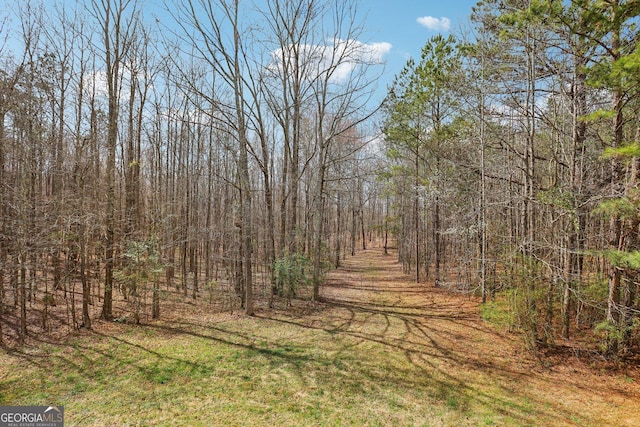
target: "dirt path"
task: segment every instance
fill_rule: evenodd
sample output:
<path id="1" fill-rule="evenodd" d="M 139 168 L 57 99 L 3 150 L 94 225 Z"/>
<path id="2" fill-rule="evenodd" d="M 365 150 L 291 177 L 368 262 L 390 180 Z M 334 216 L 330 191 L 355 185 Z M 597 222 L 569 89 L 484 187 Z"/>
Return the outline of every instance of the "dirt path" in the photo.
<path id="1" fill-rule="evenodd" d="M 587 425 L 640 426 L 640 378 L 637 370 L 613 374 L 602 372 L 576 359 L 553 365 L 547 360 L 542 363 L 526 351 L 518 335 L 501 333 L 480 318 L 478 302 L 466 296 L 453 294 L 426 284 L 415 284 L 402 271 L 394 256 L 385 256 L 381 250 L 373 249 L 346 260 L 340 269 L 330 274 L 320 294 L 331 305 L 329 310 L 300 320 L 312 327 L 328 330 L 356 339 L 384 345 L 390 358 L 405 358 L 418 372 L 416 383 L 430 388 L 446 403 L 473 412 L 504 413 L 507 419 L 529 425 Z"/>
<path id="2" fill-rule="evenodd" d="M 162 319 L 139 326 L 110 322 L 95 322 L 93 332 L 83 331 L 61 342 L 40 344 L 0 353 L 0 402 L 13 405 L 54 403 L 64 406 L 67 425 L 98 426 L 112 425 L 267 426 L 574 426 L 640 426 L 640 376 L 637 371 L 609 373 L 599 367 L 604 365 L 568 358 L 554 364 L 550 359 L 538 360 L 526 351 L 519 335 L 502 333 L 480 319 L 478 301 L 415 282 L 402 273 L 393 256 L 384 256 L 381 250 L 368 250 L 344 261 L 343 267 L 331 273 L 321 291 L 325 304 L 294 300 L 293 307 L 259 310 L 256 316 L 215 312 L 207 306 L 188 305 L 177 311 L 166 308 Z"/>

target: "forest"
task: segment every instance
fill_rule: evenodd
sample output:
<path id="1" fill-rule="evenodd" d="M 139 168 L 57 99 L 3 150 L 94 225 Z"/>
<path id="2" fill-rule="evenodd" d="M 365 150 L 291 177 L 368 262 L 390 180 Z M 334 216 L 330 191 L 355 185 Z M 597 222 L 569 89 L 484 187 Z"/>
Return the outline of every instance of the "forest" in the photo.
<path id="1" fill-rule="evenodd" d="M 632 0 L 484 0 L 477 3 L 465 27 L 453 36 L 438 35 L 426 40 L 419 58 L 410 59 L 381 100 L 376 97 L 384 62 L 377 45 L 359 41 L 366 36 L 362 19 L 366 2 L 335 0 L 265 0 L 260 8 L 248 0 L 206 0 L 168 1 L 165 9 L 145 7 L 145 0 L 93 0 L 79 3 L 20 1 L 0 14 L 0 344 L 18 346 L 29 337 L 91 329 L 96 319 L 132 323 L 147 323 L 179 305 L 214 311 L 241 310 L 249 316 L 269 307 L 288 307 L 296 298 L 320 302 L 325 274 L 359 252 L 376 245 L 395 255 L 417 284 L 479 298 L 483 317 L 523 336 L 531 349 L 576 339 L 610 359 L 637 356 L 640 343 L 640 192 L 640 48 L 638 44 L 640 3 Z"/>

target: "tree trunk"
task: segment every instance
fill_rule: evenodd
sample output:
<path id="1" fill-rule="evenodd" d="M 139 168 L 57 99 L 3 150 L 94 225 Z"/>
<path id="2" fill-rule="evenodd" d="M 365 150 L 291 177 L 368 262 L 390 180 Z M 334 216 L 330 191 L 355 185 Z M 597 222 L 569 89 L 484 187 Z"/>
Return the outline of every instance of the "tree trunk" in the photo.
<path id="1" fill-rule="evenodd" d="M 612 327 L 620 328 L 620 286 L 622 270 L 611 262 L 608 268 L 608 293 L 606 318 Z M 617 148 L 621 146 L 624 140 L 623 126 L 624 122 L 623 110 L 624 106 L 624 95 L 621 88 L 615 85 L 613 92 L 612 107 L 614 114 L 612 125 L 614 139 L 612 148 Z M 622 225 L 619 215 L 615 213 L 610 218 L 608 234 L 608 246 L 614 250 L 622 250 L 624 246 L 624 237 L 622 233 Z M 610 164 L 611 174 L 611 198 L 621 197 L 621 188 L 623 181 L 623 172 L 621 163 L 613 156 Z M 615 63 L 620 57 L 620 28 L 616 25 L 612 32 L 611 45 L 611 61 Z M 609 335 L 607 345 L 609 354 L 617 354 L 619 347 L 618 333 Z M 617 18 L 617 9 L 614 7 L 611 16 L 611 22 L 615 22 Z M 613 6 L 617 6 L 617 2 L 614 2 Z"/>
<path id="2" fill-rule="evenodd" d="M 316 223 L 314 229 L 315 233 L 314 252 L 313 288 L 313 301 L 320 301 L 319 287 L 322 275 L 321 266 L 321 255 L 324 230 L 323 229 L 324 225 L 325 213 L 324 192 L 326 168 L 324 164 L 321 164 L 318 172 L 316 202 L 316 211 L 314 216 Z M 321 140 L 320 145 L 320 158 L 325 159 L 325 144 Z M 322 159 L 320 163 L 325 163 Z"/>

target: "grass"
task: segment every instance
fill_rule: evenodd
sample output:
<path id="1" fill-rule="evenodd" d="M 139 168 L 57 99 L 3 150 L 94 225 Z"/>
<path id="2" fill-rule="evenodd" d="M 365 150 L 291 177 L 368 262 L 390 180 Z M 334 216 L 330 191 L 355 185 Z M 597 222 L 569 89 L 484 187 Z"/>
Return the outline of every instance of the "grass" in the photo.
<path id="1" fill-rule="evenodd" d="M 556 366 L 548 370 L 526 354 L 520 341 L 493 329 L 479 318 L 477 304 L 469 299 L 411 283 L 394 262 L 377 251 L 367 251 L 364 256 L 353 258 L 340 270 L 332 274 L 322 293 L 329 303 L 315 308 L 306 305 L 304 311 L 261 311 L 256 317 L 234 316 L 230 314 L 182 316 L 138 327 L 111 323 L 97 324 L 96 332 L 77 336 L 61 344 L 43 344 L 0 355 L 0 402 L 5 405 L 64 405 L 66 426 L 184 425 L 321 426 L 411 426 L 634 425 L 640 417 L 638 380 L 635 372 L 607 376 L 582 366 Z"/>
<path id="2" fill-rule="evenodd" d="M 295 339 L 277 337 L 288 335 L 290 326 L 282 322 L 254 319 L 240 319 L 231 323 L 217 325 L 213 328 L 189 328 L 178 334 L 147 334 L 151 327 L 137 328 L 133 331 L 122 331 L 112 336 L 82 338 L 46 356 L 46 366 L 36 366 L 24 360 L 13 369 L 22 373 L 8 382 L 3 379 L 2 402 L 17 404 L 36 404 L 44 401 L 64 405 L 69 425 L 162 425 L 209 425 L 214 422 L 219 425 L 269 424 L 276 421 L 279 425 L 328 424 L 360 424 L 368 418 L 373 426 L 380 406 L 387 407 L 390 415 L 404 407 L 402 394 L 409 391 L 404 387 L 389 391 L 390 384 L 382 387 L 377 380 L 386 374 L 378 363 L 371 363 L 354 356 L 353 342 L 331 339 L 329 334 L 318 340 L 317 330 L 300 331 Z M 255 328 L 263 332 L 257 337 L 250 335 Z M 51 372 L 43 377 L 44 370 Z"/>

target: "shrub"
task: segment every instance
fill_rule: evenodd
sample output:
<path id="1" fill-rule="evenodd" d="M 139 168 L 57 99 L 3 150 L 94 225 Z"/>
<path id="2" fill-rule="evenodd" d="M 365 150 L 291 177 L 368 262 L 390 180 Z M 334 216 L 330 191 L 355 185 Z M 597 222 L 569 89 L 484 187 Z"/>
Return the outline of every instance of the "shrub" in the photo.
<path id="1" fill-rule="evenodd" d="M 132 307 L 134 314 L 134 320 L 136 324 L 140 322 L 140 314 L 142 302 L 141 300 L 146 292 L 149 282 L 153 282 L 153 317 L 157 318 L 159 299 L 158 276 L 162 270 L 163 265 L 160 260 L 159 247 L 157 240 L 154 236 L 149 239 L 144 241 L 131 241 L 127 243 L 126 250 L 123 254 L 126 260 L 122 268 L 114 272 L 114 278 L 122 285 L 122 289 L 124 296 Z"/>
<path id="2" fill-rule="evenodd" d="M 506 331 L 511 332 L 514 330 L 515 324 L 515 316 L 508 303 L 502 299 L 494 300 L 487 303 L 483 304 L 481 309 L 482 317 L 484 320 Z"/>
<path id="3" fill-rule="evenodd" d="M 300 286 L 308 285 L 311 280 L 307 271 L 310 265 L 309 259 L 304 254 L 298 253 L 285 253 L 282 257 L 275 260 L 273 269 L 274 283 L 274 294 L 282 297 L 286 297 L 289 302 L 291 298 L 295 297 Z"/>

